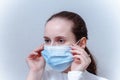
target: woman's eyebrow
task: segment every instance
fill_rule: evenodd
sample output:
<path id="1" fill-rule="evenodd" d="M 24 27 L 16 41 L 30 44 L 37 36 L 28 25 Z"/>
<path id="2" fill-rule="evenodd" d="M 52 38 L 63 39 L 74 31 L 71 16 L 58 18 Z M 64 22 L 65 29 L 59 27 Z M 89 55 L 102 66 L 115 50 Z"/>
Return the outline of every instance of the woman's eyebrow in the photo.
<path id="1" fill-rule="evenodd" d="M 44 36 L 42 37 L 44 38 L 48 38 L 50 37 Z"/>
<path id="2" fill-rule="evenodd" d="M 62 36 L 57 36 L 54 38 L 62 38 L 66 39 L 68 37 Z M 45 36 L 42 37 L 48 39 L 49 39 L 49 37 Z"/>
<path id="3" fill-rule="evenodd" d="M 66 38 L 68 37 L 62 36 L 58 36 L 55 38 Z"/>

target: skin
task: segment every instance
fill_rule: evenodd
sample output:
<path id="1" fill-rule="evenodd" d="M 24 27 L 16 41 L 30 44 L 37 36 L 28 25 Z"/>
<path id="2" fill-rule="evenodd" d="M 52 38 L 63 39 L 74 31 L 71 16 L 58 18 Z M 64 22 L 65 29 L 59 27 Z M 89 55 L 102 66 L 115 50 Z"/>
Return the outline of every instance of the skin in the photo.
<path id="1" fill-rule="evenodd" d="M 68 45 L 72 48 L 71 52 L 73 55 L 74 60 L 71 65 L 68 69 L 63 72 L 67 72 L 66 73 L 69 71 L 82 71 L 86 70 L 86 69 L 89 65 L 91 61 L 90 57 L 89 56 L 84 49 L 86 45 L 86 39 L 85 37 L 81 38 L 79 42 L 77 43 L 79 44 L 76 44 L 75 35 L 73 34 L 71 28 L 72 30 L 73 22 L 70 21 L 62 18 L 53 18 L 53 19 L 46 23 L 46 25 L 44 33 L 44 37 L 45 43 L 31 52 L 27 58 L 27 62 L 30 69 L 29 73 L 28 74 L 27 80 L 41 80 L 41 78 L 43 74 L 42 74 L 44 70 L 45 66 L 45 61 L 43 57 L 41 56 L 41 52 L 44 48 L 44 45 L 52 45 L 50 46 L 61 45 Z"/>

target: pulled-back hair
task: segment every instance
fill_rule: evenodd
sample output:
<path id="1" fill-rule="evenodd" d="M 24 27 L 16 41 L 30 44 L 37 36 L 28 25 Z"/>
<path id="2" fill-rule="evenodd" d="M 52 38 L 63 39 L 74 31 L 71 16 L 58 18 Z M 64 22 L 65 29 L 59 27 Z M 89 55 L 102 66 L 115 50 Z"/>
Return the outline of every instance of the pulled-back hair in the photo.
<path id="1" fill-rule="evenodd" d="M 66 19 L 72 21 L 73 23 L 72 31 L 75 36 L 76 40 L 77 41 L 83 37 L 87 37 L 85 38 L 88 39 L 88 33 L 85 22 L 80 15 L 77 14 L 73 12 L 66 11 L 62 11 L 62 12 L 57 13 L 51 16 L 47 21 L 47 22 L 53 19 L 53 18 L 57 18 L 57 17 Z M 96 75 L 97 74 L 97 70 L 95 61 L 92 55 L 88 49 L 89 48 L 85 47 L 85 51 L 90 55 L 91 61 L 90 65 L 87 67 L 87 71 Z"/>

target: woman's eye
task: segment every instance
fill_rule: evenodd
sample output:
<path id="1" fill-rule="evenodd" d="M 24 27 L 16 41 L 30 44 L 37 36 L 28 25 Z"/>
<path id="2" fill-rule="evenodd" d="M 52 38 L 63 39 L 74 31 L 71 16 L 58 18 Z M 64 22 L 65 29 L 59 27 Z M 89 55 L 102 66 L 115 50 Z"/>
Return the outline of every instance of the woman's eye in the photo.
<path id="1" fill-rule="evenodd" d="M 45 41 L 45 43 L 50 43 L 50 40 L 47 39 L 43 41 Z"/>
<path id="2" fill-rule="evenodd" d="M 64 43 L 66 41 L 62 39 L 61 40 L 60 38 L 59 43 Z"/>

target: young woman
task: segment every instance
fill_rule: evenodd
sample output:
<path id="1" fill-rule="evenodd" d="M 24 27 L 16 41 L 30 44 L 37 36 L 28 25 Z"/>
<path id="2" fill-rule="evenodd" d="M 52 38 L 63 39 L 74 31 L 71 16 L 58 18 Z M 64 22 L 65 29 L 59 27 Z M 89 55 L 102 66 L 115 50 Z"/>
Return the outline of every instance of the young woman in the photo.
<path id="1" fill-rule="evenodd" d="M 27 58 L 27 62 L 30 69 L 29 74 L 28 72 L 27 80 L 107 80 L 107 79 L 100 77 L 97 76 L 96 74 L 97 74 L 96 70 L 97 70 L 95 61 L 94 60 L 86 45 L 88 37 L 88 34 L 85 22 L 84 21 L 78 14 L 71 12 L 66 11 L 62 11 L 62 12 L 57 13 L 50 17 L 46 23 L 45 27 L 44 36 L 45 43 L 31 52 Z M 48 65 L 50 68 L 48 71 L 45 67 Z"/>

